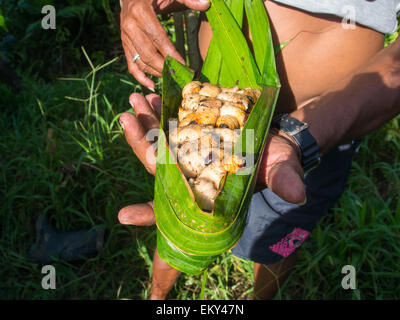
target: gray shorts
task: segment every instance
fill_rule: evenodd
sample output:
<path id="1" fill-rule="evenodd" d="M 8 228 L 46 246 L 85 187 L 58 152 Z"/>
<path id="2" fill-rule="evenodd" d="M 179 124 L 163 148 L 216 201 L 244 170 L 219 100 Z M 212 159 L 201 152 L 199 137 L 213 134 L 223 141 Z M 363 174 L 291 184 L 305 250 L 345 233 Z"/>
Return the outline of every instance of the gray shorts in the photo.
<path id="1" fill-rule="evenodd" d="M 272 264 L 288 256 L 301 246 L 320 219 L 336 202 L 344 190 L 351 167 L 352 158 L 359 148 L 360 142 L 355 140 L 351 143 L 339 146 L 331 150 L 322 157 L 320 165 L 312 171 L 305 175 L 305 182 L 307 198 L 307 203 L 301 206 L 283 201 L 268 188 L 254 194 L 250 206 L 246 224 L 242 237 L 236 246 L 232 249 L 232 253 L 237 257 L 263 264 Z"/>

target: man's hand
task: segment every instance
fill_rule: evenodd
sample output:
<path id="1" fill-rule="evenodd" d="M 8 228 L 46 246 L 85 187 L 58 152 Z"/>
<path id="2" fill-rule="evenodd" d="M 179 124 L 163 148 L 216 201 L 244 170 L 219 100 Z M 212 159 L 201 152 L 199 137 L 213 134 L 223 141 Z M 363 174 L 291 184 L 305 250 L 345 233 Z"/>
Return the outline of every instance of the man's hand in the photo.
<path id="1" fill-rule="evenodd" d="M 288 202 L 300 204 L 304 203 L 306 199 L 303 181 L 303 171 L 301 165 L 299 148 L 290 138 L 282 133 L 271 131 L 268 138 L 263 158 L 261 164 L 258 180 L 259 185 L 263 187 L 267 186 L 280 197 Z M 131 95 L 130 102 L 135 111 L 136 116 L 129 113 L 122 114 L 120 118 L 120 122 L 124 130 L 125 136 L 128 143 L 136 155 L 151 174 L 155 175 L 155 162 L 156 156 L 151 144 L 146 138 L 146 134 L 148 130 L 159 128 L 159 118 L 161 107 L 161 100 L 160 96 L 153 94 L 144 97 L 136 93 Z M 120 210 L 118 217 L 120 223 L 142 226 L 149 226 L 155 224 L 155 218 L 153 208 L 153 201 L 143 204 L 130 205 Z"/>
<path id="2" fill-rule="evenodd" d="M 135 93 L 131 95 L 129 100 L 135 112 L 136 116 L 130 113 L 123 113 L 120 118 L 120 123 L 123 128 L 126 140 L 135 154 L 143 164 L 149 173 L 155 175 L 156 161 L 156 155 L 151 142 L 146 139 L 146 133 L 150 130 L 159 128 L 159 119 L 161 111 L 161 97 L 155 94 L 151 94 L 144 97 L 139 94 Z M 120 210 L 118 217 L 121 224 L 131 224 L 141 226 L 149 226 L 155 224 L 155 218 L 153 208 L 153 200 L 147 203 L 132 205 L 126 207 Z"/>
<path id="3" fill-rule="evenodd" d="M 291 203 L 300 204 L 304 204 L 306 201 L 305 187 L 303 181 L 304 174 L 301 163 L 301 154 L 300 149 L 294 140 L 290 136 L 271 128 L 267 140 L 264 153 L 260 165 L 260 169 L 258 177 L 258 185 L 263 188 L 267 187 L 284 200 Z"/>
<path id="4" fill-rule="evenodd" d="M 163 67 L 164 59 L 169 56 L 184 64 L 185 60 L 181 57 L 168 37 L 157 17 L 157 13 L 172 11 L 186 7 L 195 10 L 205 11 L 211 3 L 207 0 L 122 0 L 122 5 L 120 17 L 121 29 L 121 38 L 127 61 L 129 71 L 141 84 L 154 91 L 154 82 L 147 77 L 146 74 L 151 74 L 160 78 Z M 133 58 L 139 53 L 140 58 L 133 62 Z"/>

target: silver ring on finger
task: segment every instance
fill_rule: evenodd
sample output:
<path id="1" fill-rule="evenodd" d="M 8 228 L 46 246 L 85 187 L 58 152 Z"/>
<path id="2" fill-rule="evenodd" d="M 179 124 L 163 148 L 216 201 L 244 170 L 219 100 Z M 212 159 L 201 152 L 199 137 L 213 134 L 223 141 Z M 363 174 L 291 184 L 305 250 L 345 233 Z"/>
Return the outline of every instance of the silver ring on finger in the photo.
<path id="1" fill-rule="evenodd" d="M 140 57 L 140 56 L 137 52 L 133 58 L 132 57 L 132 62 L 135 63 L 136 63 L 136 62 Z"/>

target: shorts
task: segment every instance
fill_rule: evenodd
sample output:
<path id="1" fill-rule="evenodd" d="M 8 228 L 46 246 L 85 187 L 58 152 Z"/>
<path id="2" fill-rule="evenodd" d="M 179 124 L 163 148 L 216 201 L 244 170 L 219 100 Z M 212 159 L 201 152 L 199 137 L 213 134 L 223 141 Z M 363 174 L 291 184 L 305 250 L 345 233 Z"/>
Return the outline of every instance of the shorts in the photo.
<path id="1" fill-rule="evenodd" d="M 301 206 L 289 203 L 281 199 L 268 188 L 254 194 L 251 201 L 244 231 L 240 240 L 232 250 L 233 254 L 240 258 L 263 264 L 273 264 L 295 252 L 307 238 L 320 219 L 328 210 L 332 208 L 344 190 L 351 168 L 352 158 L 358 152 L 360 141 L 352 141 L 351 143 L 338 146 L 322 156 L 321 162 L 319 166 L 305 175 L 304 181 L 306 187 L 307 203 Z"/>

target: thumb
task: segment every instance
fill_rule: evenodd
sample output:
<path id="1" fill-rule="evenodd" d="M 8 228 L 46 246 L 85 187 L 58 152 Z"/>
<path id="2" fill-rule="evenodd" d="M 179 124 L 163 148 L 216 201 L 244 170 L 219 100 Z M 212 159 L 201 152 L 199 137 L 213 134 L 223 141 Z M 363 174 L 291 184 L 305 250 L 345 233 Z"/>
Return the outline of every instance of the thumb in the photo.
<path id="1" fill-rule="evenodd" d="M 178 0 L 178 2 L 182 4 L 191 9 L 200 11 L 204 11 L 208 9 L 210 5 L 210 0 Z"/>
<path id="2" fill-rule="evenodd" d="M 118 214 L 118 219 L 121 224 L 129 225 L 144 226 L 150 226 L 156 223 L 155 217 L 153 209 L 153 202 L 151 202 L 133 205 L 128 206 L 121 209 Z"/>
<path id="3" fill-rule="evenodd" d="M 268 183 L 268 187 L 277 195 L 284 200 L 288 202 L 297 204 L 302 205 L 306 203 L 306 193 L 305 186 L 303 182 L 303 171 L 301 166 L 294 164 L 289 161 L 286 161 L 275 164 L 269 171 L 267 179 Z"/>

